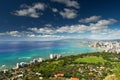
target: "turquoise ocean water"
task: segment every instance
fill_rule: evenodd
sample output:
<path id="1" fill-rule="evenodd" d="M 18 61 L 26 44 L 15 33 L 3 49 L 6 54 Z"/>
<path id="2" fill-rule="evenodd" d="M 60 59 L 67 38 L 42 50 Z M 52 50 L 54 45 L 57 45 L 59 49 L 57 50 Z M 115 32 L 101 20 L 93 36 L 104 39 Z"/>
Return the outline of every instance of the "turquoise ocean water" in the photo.
<path id="1" fill-rule="evenodd" d="M 88 45 L 78 40 L 61 40 L 57 41 L 1 41 L 0 44 L 0 67 L 1 65 L 0 69 L 2 69 L 4 67 L 11 67 L 15 66 L 16 63 L 23 62 L 28 62 L 34 58 L 36 57 L 49 58 L 49 54 L 53 53 L 56 54 L 61 54 L 63 56 L 74 55 L 83 53 L 94 52 L 101 51 L 100 49 L 94 48 L 89 47 Z"/>

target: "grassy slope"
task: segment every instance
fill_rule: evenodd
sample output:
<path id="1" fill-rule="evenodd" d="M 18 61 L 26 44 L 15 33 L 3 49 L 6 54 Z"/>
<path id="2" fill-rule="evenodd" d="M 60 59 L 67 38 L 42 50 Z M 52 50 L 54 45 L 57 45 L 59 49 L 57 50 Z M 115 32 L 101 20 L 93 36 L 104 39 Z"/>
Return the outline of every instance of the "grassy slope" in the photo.
<path id="1" fill-rule="evenodd" d="M 96 63 L 94 64 L 100 63 L 104 63 L 106 60 L 103 59 L 103 57 L 89 56 L 87 56 L 83 58 L 79 58 L 75 59 L 75 62 L 78 63 Z"/>

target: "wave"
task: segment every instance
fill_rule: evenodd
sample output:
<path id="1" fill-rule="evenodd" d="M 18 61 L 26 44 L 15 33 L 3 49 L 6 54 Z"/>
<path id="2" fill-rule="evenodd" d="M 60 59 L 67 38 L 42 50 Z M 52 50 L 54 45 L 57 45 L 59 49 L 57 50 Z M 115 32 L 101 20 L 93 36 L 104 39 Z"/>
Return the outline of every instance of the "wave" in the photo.
<path id="1" fill-rule="evenodd" d="M 31 57 L 22 57 L 18 58 L 19 60 L 22 59 L 31 59 Z"/>
<path id="2" fill-rule="evenodd" d="M 0 65 L 0 70 L 2 70 L 6 68 L 6 65 L 2 65 L 1 67 Z"/>

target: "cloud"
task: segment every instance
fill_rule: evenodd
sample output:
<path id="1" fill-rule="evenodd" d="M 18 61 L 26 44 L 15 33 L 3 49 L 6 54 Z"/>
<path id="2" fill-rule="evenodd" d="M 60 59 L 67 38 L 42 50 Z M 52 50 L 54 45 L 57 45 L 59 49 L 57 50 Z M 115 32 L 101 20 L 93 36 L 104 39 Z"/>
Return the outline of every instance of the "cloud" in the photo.
<path id="1" fill-rule="evenodd" d="M 33 40 L 37 40 L 48 41 L 55 40 L 66 39 L 68 37 L 64 36 L 54 35 L 34 35 L 36 34 L 28 35 L 30 34 L 26 35 L 29 36 L 27 37 Z"/>
<path id="2" fill-rule="evenodd" d="M 56 13 L 57 11 L 58 13 L 58 9 L 56 8 L 52 8 L 52 11 Z"/>
<path id="3" fill-rule="evenodd" d="M 73 9 L 69 9 L 65 8 L 64 11 L 60 11 L 60 13 L 59 13 L 63 18 L 72 19 L 76 17 L 77 15 L 77 11 Z"/>
<path id="4" fill-rule="evenodd" d="M 91 39 L 104 39 L 102 40 L 107 39 L 120 39 L 120 36 L 119 38 L 120 35 L 119 36 L 120 31 L 120 30 L 115 30 L 107 29 L 106 33 L 102 34 L 104 33 L 101 33 L 97 34 L 99 33 L 95 34 L 96 33 L 89 35 L 90 40 Z"/>
<path id="5" fill-rule="evenodd" d="M 52 24 L 46 24 L 43 26 L 48 27 L 52 27 Z"/>
<path id="6" fill-rule="evenodd" d="M 51 29 L 53 28 L 45 28 L 47 27 L 43 28 L 29 28 L 29 30 L 35 32 L 35 33 L 48 34 L 64 33 L 87 33 L 85 32 L 96 33 L 94 34 L 99 33 L 106 33 L 107 32 L 109 28 L 108 28 L 110 25 L 116 23 L 114 22 L 118 22 L 114 19 L 108 19 L 106 20 L 99 20 L 98 22 L 94 23 L 90 23 L 89 25 L 79 24 L 67 26 L 62 26 L 58 28 L 54 29 L 56 28 Z"/>
<path id="7" fill-rule="evenodd" d="M 36 37 L 39 38 L 64 38 L 65 36 L 52 35 L 34 35 L 36 34 L 29 35 L 29 34 L 26 36 L 34 38 Z"/>
<path id="8" fill-rule="evenodd" d="M 17 37 L 21 37 L 20 32 L 18 31 L 8 31 L 4 33 L 0 33 L 0 36 L 4 36 L 5 35 Z"/>
<path id="9" fill-rule="evenodd" d="M 5 36 L 18 37 L 26 37 L 26 35 L 31 34 L 29 35 L 34 34 L 32 32 L 28 31 L 20 31 L 22 32 L 18 31 L 6 31 L 8 32 L 0 33 L 0 36 Z"/>
<path id="10" fill-rule="evenodd" d="M 81 8 L 80 7 L 78 2 L 73 0 L 51 0 L 51 1 L 60 3 L 64 4 L 68 7 L 73 7 L 77 9 Z"/>
<path id="11" fill-rule="evenodd" d="M 87 30 L 87 26 L 83 25 L 73 25 L 69 26 L 63 26 L 56 29 L 46 28 L 47 27 L 43 28 L 39 28 L 33 27 L 35 28 L 29 28 L 28 30 L 32 31 L 36 33 L 46 34 L 50 34 L 63 33 L 83 33 Z"/>
<path id="12" fill-rule="evenodd" d="M 120 40 L 120 36 L 119 33 L 120 35 L 120 30 L 109 30 L 108 35 L 108 39 L 118 39 L 119 38 Z"/>
<path id="13" fill-rule="evenodd" d="M 91 16 L 91 17 L 79 20 L 79 22 L 85 23 L 94 22 L 95 22 L 101 19 L 101 16 Z"/>
<path id="14" fill-rule="evenodd" d="M 55 40 L 67 38 L 82 38 L 97 39 L 115 39 L 120 38 L 119 36 L 120 32 L 120 30 L 114 29 L 110 29 L 110 27 L 109 26 L 117 22 L 117 20 L 113 19 L 101 19 L 103 20 L 99 20 L 93 23 L 85 24 L 79 24 L 81 23 L 73 25 L 60 26 L 56 28 L 53 28 L 51 24 L 45 24 L 46 27 L 41 28 L 35 27 L 28 28 L 28 30 L 19 32 L 20 31 L 8 31 L 4 33 L 0 33 L 0 37 L 3 36 L 21 37 L 24 37 L 30 39 L 35 39 L 35 40 L 39 39 L 50 40 L 48 39 L 53 40 Z M 71 34 L 78 34 L 74 36 L 72 35 L 71 37 Z M 67 36 L 68 34 L 70 36 Z M 67 35 L 65 35 L 66 33 Z M 78 35 L 80 36 L 77 36 Z"/>
<path id="15" fill-rule="evenodd" d="M 112 24 L 116 23 L 117 21 L 114 19 L 110 19 L 106 20 L 99 20 L 98 22 L 93 24 L 92 22 L 90 25 L 87 25 L 79 24 L 68 26 L 63 26 L 57 29 L 56 28 L 56 33 L 58 32 L 61 33 L 65 33 L 63 32 L 70 33 L 83 33 L 87 32 L 96 33 L 101 33 L 107 31 L 108 27 Z"/>
<path id="16" fill-rule="evenodd" d="M 30 30 L 36 33 L 47 34 L 54 34 L 55 33 L 53 29 L 45 27 L 46 28 L 38 28 L 40 29 L 36 28 L 28 28 L 28 30 Z"/>
<path id="17" fill-rule="evenodd" d="M 100 20 L 96 23 L 93 24 L 92 22 L 89 27 L 90 27 L 89 30 L 94 33 L 102 32 L 103 31 L 109 28 L 108 27 L 108 26 L 117 22 L 117 20 L 113 19 L 110 19 L 106 20 Z"/>
<path id="18" fill-rule="evenodd" d="M 75 17 L 79 14 L 76 14 L 79 12 L 75 9 L 79 9 L 80 7 L 79 3 L 77 1 L 71 0 L 50 0 L 53 2 L 62 3 L 60 4 L 64 4 L 68 7 L 63 9 L 64 10 L 58 11 L 58 9 L 56 8 L 52 8 L 52 11 L 55 13 L 59 13 L 63 18 L 72 19 L 77 18 Z"/>
<path id="19" fill-rule="evenodd" d="M 31 6 L 26 5 L 22 5 L 22 8 L 24 8 L 20 10 L 16 10 L 14 14 L 14 15 L 21 16 L 25 16 L 34 18 L 38 18 L 42 15 L 44 14 L 38 11 L 44 11 L 46 7 L 47 6 L 43 3 L 36 3 Z"/>
<path id="20" fill-rule="evenodd" d="M 11 32 L 6 32 L 6 34 L 10 35 L 14 35 L 12 36 L 19 34 L 19 32 L 17 31 L 9 31 Z"/>
<path id="21" fill-rule="evenodd" d="M 78 25 L 80 24 L 76 25 L 66 26 L 59 27 L 61 28 L 56 29 L 56 33 L 83 33 L 87 30 L 87 26 L 83 25 Z"/>

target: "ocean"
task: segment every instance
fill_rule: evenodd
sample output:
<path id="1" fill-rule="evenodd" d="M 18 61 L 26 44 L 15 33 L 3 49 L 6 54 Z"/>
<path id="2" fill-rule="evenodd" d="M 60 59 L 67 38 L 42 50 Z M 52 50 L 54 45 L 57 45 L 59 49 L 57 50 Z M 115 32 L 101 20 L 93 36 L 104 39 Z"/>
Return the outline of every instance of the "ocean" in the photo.
<path id="1" fill-rule="evenodd" d="M 24 62 L 28 62 L 36 57 L 41 57 L 47 59 L 45 58 L 49 58 L 49 56 L 51 53 L 54 54 L 61 54 L 63 56 L 74 55 L 79 54 L 92 52 L 96 52 L 100 51 L 100 49 L 94 48 L 89 47 L 88 44 L 81 42 L 83 41 L 75 40 L 59 40 L 57 41 L 0 41 L 0 69 L 7 68 L 11 68 L 16 65 L 16 63 Z"/>

